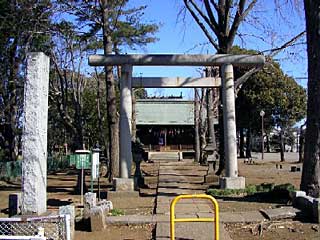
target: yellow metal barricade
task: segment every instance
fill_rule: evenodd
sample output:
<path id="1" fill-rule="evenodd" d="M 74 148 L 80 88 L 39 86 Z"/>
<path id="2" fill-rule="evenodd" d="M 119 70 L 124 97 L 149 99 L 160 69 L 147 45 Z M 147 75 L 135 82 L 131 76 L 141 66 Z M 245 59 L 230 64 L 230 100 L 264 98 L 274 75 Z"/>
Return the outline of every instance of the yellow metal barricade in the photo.
<path id="1" fill-rule="evenodd" d="M 214 222 L 215 234 L 215 240 L 219 240 L 219 207 L 217 202 L 216 199 L 209 195 L 203 194 L 196 194 L 194 195 L 182 195 L 175 197 L 171 203 L 170 208 L 170 239 L 173 240 L 175 239 L 175 223 L 178 222 Z M 178 218 L 180 219 L 175 218 L 175 206 L 178 201 L 182 199 L 200 199 L 207 199 L 211 201 L 214 207 L 214 214 L 212 218 Z"/>

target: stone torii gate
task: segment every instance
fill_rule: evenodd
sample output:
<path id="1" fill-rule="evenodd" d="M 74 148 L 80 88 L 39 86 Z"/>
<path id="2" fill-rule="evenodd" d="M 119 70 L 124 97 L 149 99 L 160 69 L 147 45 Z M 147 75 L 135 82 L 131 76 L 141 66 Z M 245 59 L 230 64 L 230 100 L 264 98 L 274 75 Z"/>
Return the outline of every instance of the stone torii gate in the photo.
<path id="1" fill-rule="evenodd" d="M 245 187 L 245 178 L 238 176 L 235 111 L 234 81 L 233 66 L 260 66 L 264 64 L 265 60 L 264 56 L 260 55 L 232 55 L 228 54 L 206 55 L 183 55 L 179 54 L 175 55 L 171 54 L 167 55 L 160 54 L 156 55 L 145 55 L 136 54 L 132 55 L 93 55 L 89 57 L 89 65 L 94 66 L 113 66 L 117 65 L 122 66 L 122 73 L 120 83 L 120 176 L 123 181 L 129 180 L 132 160 L 131 145 L 131 129 L 132 107 L 132 87 L 217 87 L 217 79 L 209 78 L 132 78 L 132 70 L 134 65 L 139 66 L 222 66 L 222 94 L 223 110 L 224 132 L 224 142 L 226 166 L 226 177 L 220 178 L 220 184 L 221 188 L 237 189 Z"/>

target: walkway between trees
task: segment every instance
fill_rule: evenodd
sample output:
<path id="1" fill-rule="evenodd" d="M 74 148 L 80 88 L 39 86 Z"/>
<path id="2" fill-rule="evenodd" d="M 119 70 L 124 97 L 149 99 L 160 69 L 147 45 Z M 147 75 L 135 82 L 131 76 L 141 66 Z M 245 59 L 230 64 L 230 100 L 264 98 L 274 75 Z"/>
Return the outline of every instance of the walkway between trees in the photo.
<path id="1" fill-rule="evenodd" d="M 173 154 L 162 155 L 158 155 L 153 158 L 153 164 L 148 164 L 149 168 L 144 168 L 148 173 L 149 177 L 145 183 L 151 188 L 155 188 L 156 194 L 156 206 L 154 215 L 135 215 L 107 217 L 107 224 L 145 224 L 152 223 L 156 224 L 156 239 L 161 240 L 170 239 L 170 229 L 169 225 L 170 215 L 170 203 L 175 196 L 183 194 L 192 194 L 205 193 L 208 186 L 205 182 L 205 175 L 207 174 L 208 168 L 195 163 L 191 160 L 186 160 L 178 161 L 178 158 L 173 157 Z M 213 211 L 211 203 L 205 200 L 195 199 L 185 199 L 177 203 L 176 208 L 176 218 L 200 218 L 213 216 Z M 247 211 L 245 212 L 220 212 L 220 239 L 231 239 L 224 227 L 224 223 L 259 223 L 269 220 L 259 211 Z M 214 239 L 214 228 L 213 223 L 176 223 L 176 239 Z M 297 210 L 290 207 L 285 208 L 280 208 L 284 211 L 292 213 L 290 218 L 295 216 Z M 280 220 L 282 214 L 280 212 Z"/>
<path id="2" fill-rule="evenodd" d="M 204 178 L 207 173 L 208 169 L 206 166 L 201 166 L 195 163 L 191 160 L 176 161 L 168 160 L 159 160 L 159 172 L 156 205 L 156 215 L 164 215 L 167 219 L 167 221 L 161 221 L 157 223 L 156 230 L 156 239 L 170 239 L 170 226 L 169 222 L 170 210 L 170 203 L 175 196 L 183 194 L 195 194 L 204 193 L 208 186 L 204 182 Z M 213 217 L 213 210 L 210 203 L 206 200 L 194 199 L 185 199 L 176 204 L 176 218 L 194 218 Z M 176 237 L 179 239 L 213 239 L 214 233 L 213 223 L 196 223 L 180 223 L 176 224 Z M 231 239 L 223 237 L 228 235 L 221 225 L 222 239 Z"/>

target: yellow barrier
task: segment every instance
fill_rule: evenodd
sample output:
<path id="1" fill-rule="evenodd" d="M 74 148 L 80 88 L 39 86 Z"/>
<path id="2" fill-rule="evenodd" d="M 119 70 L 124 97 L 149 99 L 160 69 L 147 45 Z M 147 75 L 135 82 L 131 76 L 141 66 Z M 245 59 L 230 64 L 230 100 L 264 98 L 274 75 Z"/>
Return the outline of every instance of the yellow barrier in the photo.
<path id="1" fill-rule="evenodd" d="M 217 201 L 212 196 L 204 194 L 196 194 L 194 195 L 182 195 L 175 197 L 171 203 L 170 208 L 170 239 L 173 240 L 175 239 L 175 222 L 214 222 L 215 232 L 215 240 L 219 240 L 219 207 Z M 212 203 L 214 207 L 214 216 L 211 218 L 184 218 L 176 219 L 175 216 L 175 206 L 177 202 L 181 199 L 192 199 L 194 198 L 209 199 Z"/>

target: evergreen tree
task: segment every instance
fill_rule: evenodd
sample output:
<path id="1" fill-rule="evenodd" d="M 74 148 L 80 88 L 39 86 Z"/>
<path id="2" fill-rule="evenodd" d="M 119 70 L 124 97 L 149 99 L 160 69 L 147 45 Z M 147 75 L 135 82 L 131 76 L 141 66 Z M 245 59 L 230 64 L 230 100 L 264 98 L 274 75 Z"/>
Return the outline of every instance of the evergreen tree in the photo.
<path id="1" fill-rule="evenodd" d="M 23 0 L 19 1 L 13 0 L 0 0 L 0 57 L 0 114 L 0 149 L 2 157 L 6 160 L 15 160 L 20 148 L 22 123 L 21 119 L 23 111 L 23 89 L 25 77 L 25 72 L 24 70 L 26 53 L 32 51 L 43 51 L 47 53 L 49 36 L 47 30 L 50 23 L 51 7 L 49 0 Z"/>
<path id="2" fill-rule="evenodd" d="M 75 16 L 79 27 L 84 31 L 83 38 L 95 36 L 100 37 L 94 47 L 103 49 L 104 54 L 120 53 L 122 47 L 126 46 L 131 48 L 142 47 L 147 44 L 156 40 L 153 35 L 159 27 L 155 24 L 147 24 L 141 23 L 141 17 L 146 6 L 142 6 L 134 8 L 127 8 L 129 0 L 102 0 L 98 1 L 76 0 L 72 1 L 64 0 L 57 0 L 66 12 Z M 113 70 L 112 66 L 106 66 L 105 70 L 106 93 L 108 128 L 109 156 L 111 162 L 111 166 L 109 174 L 110 179 L 119 176 L 119 122 L 117 108 L 116 84 L 114 78 Z"/>

